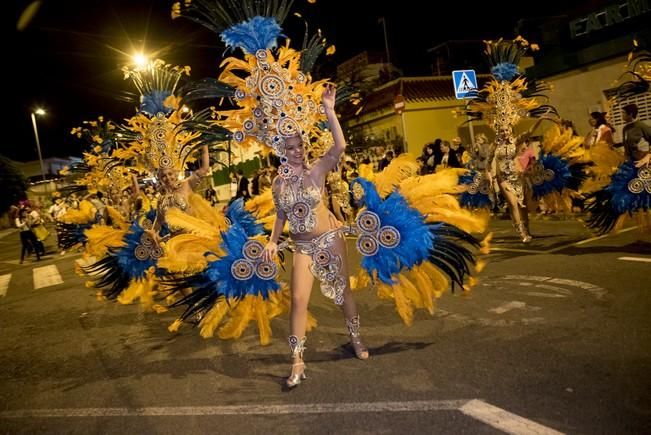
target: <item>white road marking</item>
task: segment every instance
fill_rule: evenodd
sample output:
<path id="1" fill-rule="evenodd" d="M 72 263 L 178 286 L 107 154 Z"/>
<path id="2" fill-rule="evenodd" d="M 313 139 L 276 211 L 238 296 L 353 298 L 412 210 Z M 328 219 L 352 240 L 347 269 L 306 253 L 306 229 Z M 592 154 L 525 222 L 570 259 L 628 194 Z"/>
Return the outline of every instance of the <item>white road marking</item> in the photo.
<path id="1" fill-rule="evenodd" d="M 437 401 L 378 402 L 328 403 L 260 405 L 253 404 L 239 405 L 184 407 L 154 407 L 132 408 L 75 408 L 43 409 L 4 411 L 0 412 L 0 418 L 35 418 L 58 417 L 94 417 L 117 416 L 189 416 L 212 415 L 254 415 L 303 414 L 349 413 L 370 412 L 407 412 L 453 410 L 459 410 L 469 400 L 441 400 Z"/>
<path id="2" fill-rule="evenodd" d="M 56 265 L 49 265 L 47 266 L 41 267 L 33 269 L 33 273 L 34 289 L 37 290 L 38 289 L 56 285 L 63 283 L 63 280 Z"/>
<path id="3" fill-rule="evenodd" d="M 4 275 L 0 275 L 0 297 L 2 297 L 6 296 L 9 284 L 12 274 L 6 274 Z"/>
<path id="4" fill-rule="evenodd" d="M 511 413 L 498 407 L 489 404 L 480 400 L 471 400 L 459 408 L 462 413 L 509 434 L 519 435 L 524 434 L 549 435 L 562 435 L 562 433 L 532 421 Z"/>
<path id="5" fill-rule="evenodd" d="M 563 435 L 562 433 L 479 400 L 445 400 L 390 402 L 311 403 L 301 404 L 276 404 L 258 405 L 254 404 L 238 405 L 183 407 L 101 408 L 64 408 L 0 411 L 0 418 L 61 418 L 84 417 L 167 416 L 253 415 L 281 415 L 380 412 L 421 412 L 444 411 L 459 411 L 468 416 L 509 434 Z"/>
<path id="6" fill-rule="evenodd" d="M 626 261 L 641 262 L 647 262 L 651 263 L 651 258 L 637 257 L 619 257 L 618 260 Z"/>
<path id="7" fill-rule="evenodd" d="M 514 309 L 524 309 L 526 305 L 526 303 L 525 302 L 515 301 L 511 301 L 503 304 L 498 307 L 490 309 L 487 311 L 493 312 L 497 314 L 503 314 Z"/>
<path id="8" fill-rule="evenodd" d="M 532 292 L 527 292 L 523 294 L 525 294 L 529 296 L 541 297 L 548 298 L 564 298 L 567 296 L 560 294 L 552 293 Z"/>
<path id="9" fill-rule="evenodd" d="M 621 230 L 614 233 L 593 237 L 576 242 L 565 244 L 554 248 L 537 250 L 529 249 L 523 249 L 503 247 L 496 246 L 491 248 L 491 252 L 496 251 L 521 253 L 540 254 L 549 254 L 566 249 L 573 246 L 578 246 L 612 236 L 628 232 L 637 229 L 639 226 L 633 226 Z"/>
<path id="10" fill-rule="evenodd" d="M 590 238 L 574 243 L 576 245 L 580 245 L 584 244 L 604 238 L 608 237 L 611 235 L 615 235 L 628 232 L 634 230 L 638 228 L 638 226 L 633 226 L 615 232 L 612 234 L 607 234 Z M 549 251 L 553 253 L 554 250 Z"/>
<path id="11" fill-rule="evenodd" d="M 572 296 L 572 292 L 570 290 L 555 286 L 548 285 L 544 284 L 536 284 L 535 287 L 538 288 L 551 291 L 563 296 Z M 550 281 L 548 282 L 554 282 L 552 281 L 554 280 Z"/>
<path id="12" fill-rule="evenodd" d="M 494 277 L 493 280 L 508 280 L 506 281 L 516 280 L 520 281 L 519 285 L 524 281 L 529 281 L 549 283 L 565 285 L 579 288 L 585 290 L 596 298 L 602 300 L 607 294 L 607 290 L 594 284 L 581 281 L 558 278 L 543 276 L 515 275 L 505 275 L 500 277 Z M 562 293 L 560 287 L 550 286 L 546 284 L 536 284 L 535 287 L 551 290 Z M 566 295 L 572 295 L 572 292 L 568 290 L 564 290 Z"/>

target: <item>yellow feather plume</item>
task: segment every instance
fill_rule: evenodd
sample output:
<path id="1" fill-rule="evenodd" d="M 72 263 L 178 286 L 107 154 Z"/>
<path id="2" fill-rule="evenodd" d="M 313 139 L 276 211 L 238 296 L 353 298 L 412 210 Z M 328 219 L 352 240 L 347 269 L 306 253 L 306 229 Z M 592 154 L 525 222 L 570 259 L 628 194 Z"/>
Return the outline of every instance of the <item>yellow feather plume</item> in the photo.
<path id="1" fill-rule="evenodd" d="M 177 231 L 179 230 L 209 239 L 214 240 L 221 240 L 221 234 L 219 228 L 212 225 L 208 222 L 190 215 L 176 208 L 171 208 L 167 210 L 165 218 L 167 223 L 172 230 Z"/>
<path id="2" fill-rule="evenodd" d="M 132 280 L 128 287 L 119 295 L 117 299 L 120 304 L 130 304 L 137 300 L 139 300 L 141 304 L 146 311 L 151 311 L 153 306 L 153 298 L 157 281 L 155 277 L 153 268 L 150 268 L 147 272 L 145 277 L 141 279 Z"/>
<path id="3" fill-rule="evenodd" d="M 205 269 L 210 258 L 203 255 L 207 252 L 213 252 L 218 255 L 222 255 L 218 240 L 203 237 L 192 234 L 181 234 L 173 237 L 164 244 L 164 255 L 158 261 L 158 266 L 168 270 L 172 273 L 197 273 Z"/>
<path id="4" fill-rule="evenodd" d="M 113 226 L 120 229 L 124 229 L 124 230 L 128 229 L 130 224 L 124 218 L 116 209 L 110 206 L 106 206 L 106 210 L 108 215 L 111 220 Z M 149 208 L 144 208 L 147 209 Z"/>
<path id="5" fill-rule="evenodd" d="M 386 197 L 398 186 L 405 180 L 411 177 L 417 176 L 419 171 L 419 165 L 413 155 L 405 153 L 392 160 L 390 164 L 380 173 L 376 174 L 374 182 L 381 197 Z"/>
<path id="6" fill-rule="evenodd" d="M 218 335 L 220 339 L 232 339 L 240 337 L 253 317 L 253 308 L 254 298 L 251 296 L 247 296 L 237 302 L 233 301 L 230 303 L 235 305 L 227 322 L 220 328 L 219 327 Z"/>
<path id="7" fill-rule="evenodd" d="M 61 219 L 63 223 L 74 224 L 83 224 L 93 222 L 95 218 L 97 210 L 90 201 L 86 200 L 82 200 L 79 204 L 79 209 L 69 209 Z"/>
<path id="8" fill-rule="evenodd" d="M 188 200 L 190 207 L 190 214 L 195 218 L 202 220 L 213 227 L 214 227 L 217 232 L 226 230 L 227 226 L 226 219 L 223 213 L 210 205 L 211 204 L 198 194 L 194 193 L 188 198 Z"/>
<path id="9" fill-rule="evenodd" d="M 126 245 L 123 239 L 127 232 L 127 229 L 117 229 L 104 225 L 95 225 L 84 232 L 87 239 L 86 250 L 86 254 L 101 258 L 107 254 L 109 248 L 118 248 L 123 247 Z"/>
<path id="10" fill-rule="evenodd" d="M 624 156 L 604 142 L 599 142 L 592 147 L 587 153 L 586 158 L 595 164 L 589 169 L 591 178 L 583 183 L 581 192 L 593 192 L 601 189 L 610 183 L 610 178 L 617 169 L 624 161 Z"/>
<path id="11" fill-rule="evenodd" d="M 261 219 L 275 216 L 275 206 L 273 200 L 271 188 L 267 188 L 258 195 L 253 197 L 245 203 L 245 210 L 253 214 L 257 219 Z"/>
<path id="12" fill-rule="evenodd" d="M 214 332 L 219 325 L 230 308 L 228 304 L 225 300 L 220 300 L 213 306 L 203 318 L 199 324 L 200 328 L 200 335 L 204 338 L 209 338 L 214 336 Z"/>

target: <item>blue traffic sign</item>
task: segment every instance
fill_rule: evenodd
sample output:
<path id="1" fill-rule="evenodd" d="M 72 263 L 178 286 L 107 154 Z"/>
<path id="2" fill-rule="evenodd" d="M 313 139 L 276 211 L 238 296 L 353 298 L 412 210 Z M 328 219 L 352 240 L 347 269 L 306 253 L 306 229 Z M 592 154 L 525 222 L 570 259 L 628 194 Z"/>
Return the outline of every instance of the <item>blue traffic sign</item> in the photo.
<path id="1" fill-rule="evenodd" d="M 455 95 L 457 99 L 473 98 L 477 97 L 478 87 L 476 75 L 474 70 L 456 70 L 452 72 Z"/>

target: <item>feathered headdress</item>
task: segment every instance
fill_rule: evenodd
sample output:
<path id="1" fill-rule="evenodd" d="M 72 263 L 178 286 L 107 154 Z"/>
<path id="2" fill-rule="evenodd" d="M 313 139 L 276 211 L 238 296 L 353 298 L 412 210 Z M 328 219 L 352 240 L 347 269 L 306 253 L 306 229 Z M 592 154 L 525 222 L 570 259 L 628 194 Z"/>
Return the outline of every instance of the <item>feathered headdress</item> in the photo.
<path id="1" fill-rule="evenodd" d="M 100 191 L 106 194 L 113 189 L 122 190 L 132 183 L 128 170 L 121 160 L 117 156 L 121 147 L 121 141 L 128 138 L 116 124 L 101 117 L 94 121 L 83 121 L 82 126 L 73 128 L 70 133 L 87 144 L 83 153 L 83 161 L 61 171 L 62 175 L 69 175 L 74 178 L 73 184 L 63 189 L 68 194 L 74 191 L 86 191 L 93 192 Z"/>
<path id="2" fill-rule="evenodd" d="M 137 114 L 128 120 L 128 129 L 137 134 L 136 140 L 132 142 L 129 151 L 119 155 L 123 158 L 137 157 L 142 168 L 150 172 L 160 169 L 173 169 L 183 172 L 186 162 L 190 161 L 192 152 L 200 146 L 224 142 L 231 134 L 212 120 L 214 114 L 211 108 L 205 109 L 195 113 L 188 107 L 181 104 L 181 100 L 175 94 L 179 82 L 183 75 L 189 75 L 190 68 L 170 65 L 161 60 L 156 60 L 143 67 L 124 66 L 123 70 L 125 79 L 130 78 L 139 92 L 139 109 Z M 231 94 L 232 90 L 227 86 L 222 86 L 225 94 Z"/>
<path id="3" fill-rule="evenodd" d="M 476 94 L 476 98 L 468 103 L 466 110 L 471 119 L 486 119 L 494 130 L 499 131 L 509 130 L 524 117 L 537 117 L 545 113 L 556 114 L 556 109 L 546 102 L 547 97 L 545 93 L 550 90 L 549 84 L 528 80 L 521 74 L 518 65 L 523 55 L 530 51 L 536 51 L 540 48 L 535 44 L 531 44 L 519 35 L 513 40 L 484 41 L 486 46 L 484 53 L 491 68 L 493 80 L 486 84 L 484 88 Z"/>
<path id="4" fill-rule="evenodd" d="M 233 131 L 233 139 L 246 147 L 248 141 L 254 140 L 272 149 L 277 156 L 281 157 L 285 155 L 285 138 L 300 135 L 307 146 L 310 142 L 310 138 L 318 136 L 320 132 L 319 122 L 325 119 L 324 109 L 319 100 L 324 81 L 312 82 L 310 77 L 300 70 L 300 53 L 288 47 L 282 47 L 276 57 L 268 50 L 259 50 L 255 56 L 247 56 L 245 62 L 235 58 L 227 58 L 222 65 L 226 67 L 220 76 L 221 80 L 236 87 L 235 99 L 240 109 L 221 113 L 224 117 L 222 124 Z M 247 73 L 248 77 L 244 79 L 239 78 L 235 71 Z"/>
<path id="5" fill-rule="evenodd" d="M 285 138 L 301 135 L 304 143 L 309 147 L 310 138 L 320 135 L 319 122 L 325 120 L 324 111 L 320 104 L 320 95 L 323 82 L 313 83 L 308 71 L 325 46 L 325 40 L 319 32 L 311 38 L 306 37 L 301 53 L 286 47 L 281 47 L 276 57 L 272 52 L 278 45 L 278 39 L 283 36 L 281 27 L 294 1 L 267 1 L 245 0 L 239 3 L 231 2 L 224 3 L 212 0 L 197 0 L 199 1 L 174 4 L 172 15 L 185 17 L 201 24 L 218 34 L 229 49 L 240 48 L 245 56 L 244 60 L 232 57 L 227 58 L 222 64 L 225 68 L 219 80 L 236 88 L 234 98 L 240 109 L 220 112 L 221 124 L 233 132 L 233 138 L 240 146 L 247 147 L 257 142 L 272 149 L 275 154 L 281 157 L 285 155 L 284 144 Z M 198 93 L 210 95 L 210 82 Z"/>
<path id="6" fill-rule="evenodd" d="M 279 37 L 283 36 L 281 26 L 286 18 L 294 0 L 279 0 L 271 2 L 256 0 L 241 0 L 237 2 L 231 1 L 225 2 L 213 0 L 187 0 L 182 3 L 178 2 L 172 6 L 172 18 L 184 17 L 202 25 L 220 36 L 225 45 L 232 50 L 239 48 L 246 54 L 254 54 L 260 49 L 265 50 L 275 48 Z"/>

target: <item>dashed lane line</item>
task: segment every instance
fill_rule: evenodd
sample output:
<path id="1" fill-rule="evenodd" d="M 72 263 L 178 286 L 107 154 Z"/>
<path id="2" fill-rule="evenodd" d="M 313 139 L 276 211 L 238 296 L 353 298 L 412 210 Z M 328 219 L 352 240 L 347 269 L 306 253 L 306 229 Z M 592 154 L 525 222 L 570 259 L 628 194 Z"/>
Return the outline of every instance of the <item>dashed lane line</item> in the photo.
<path id="1" fill-rule="evenodd" d="M 33 271 L 34 291 L 39 289 L 52 286 L 62 284 L 63 280 L 56 265 L 50 265 L 42 267 L 34 268 Z"/>
<path id="2" fill-rule="evenodd" d="M 651 263 L 651 258 L 645 257 L 619 257 L 618 260 L 636 262 L 642 262 Z"/>
<path id="3" fill-rule="evenodd" d="M 0 297 L 2 297 L 6 296 L 12 275 L 11 273 L 9 274 L 0 275 Z"/>

